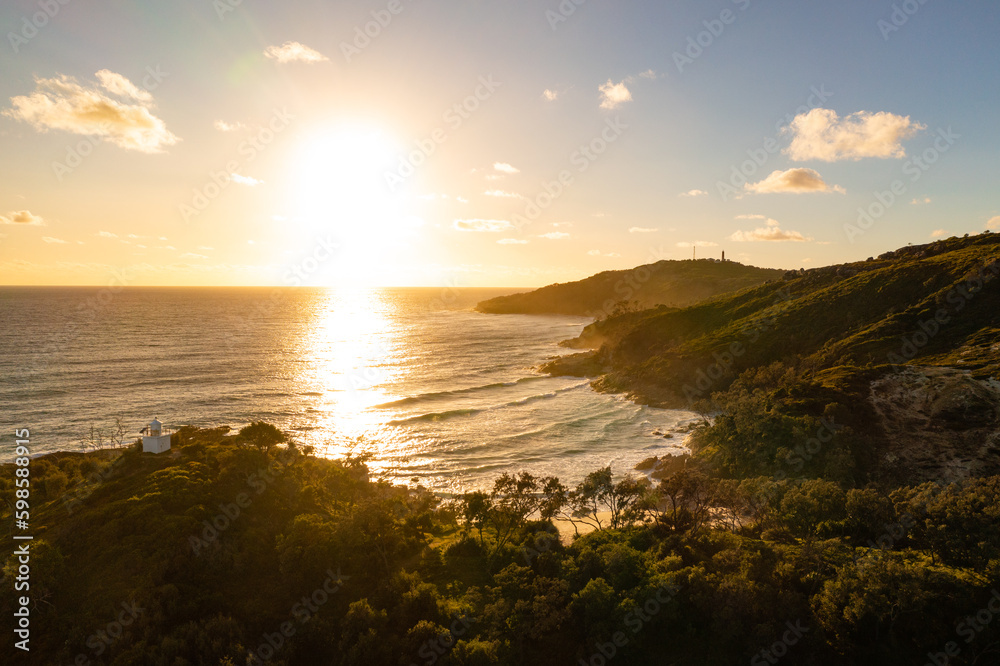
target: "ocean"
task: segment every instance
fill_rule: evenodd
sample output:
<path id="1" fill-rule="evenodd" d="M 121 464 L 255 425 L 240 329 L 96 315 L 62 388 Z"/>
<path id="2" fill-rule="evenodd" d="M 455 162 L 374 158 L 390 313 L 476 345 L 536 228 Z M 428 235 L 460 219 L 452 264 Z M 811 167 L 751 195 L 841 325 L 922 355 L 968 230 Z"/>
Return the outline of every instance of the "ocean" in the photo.
<path id="1" fill-rule="evenodd" d="M 570 316 L 486 315 L 471 310 L 478 301 L 515 290 L 479 289 L 387 289 L 159 288 L 5 287 L 0 290 L 0 455 L 12 457 L 15 428 L 30 428 L 33 454 L 82 449 L 92 427 L 109 428 L 117 416 L 125 423 L 129 442 L 155 416 L 168 427 L 227 425 L 236 429 L 255 419 L 273 423 L 322 455 L 339 456 L 350 450 L 370 452 L 372 472 L 395 482 L 418 483 L 445 494 L 486 487 L 499 473 L 526 470 L 574 484 L 590 471 L 609 464 L 617 474 L 627 473 L 642 459 L 681 450 L 683 435 L 666 438 L 698 419 L 694 413 L 637 406 L 621 396 L 595 393 L 584 378 L 548 377 L 535 369 L 546 359 L 569 352 L 557 342 L 577 335 L 590 319 Z"/>

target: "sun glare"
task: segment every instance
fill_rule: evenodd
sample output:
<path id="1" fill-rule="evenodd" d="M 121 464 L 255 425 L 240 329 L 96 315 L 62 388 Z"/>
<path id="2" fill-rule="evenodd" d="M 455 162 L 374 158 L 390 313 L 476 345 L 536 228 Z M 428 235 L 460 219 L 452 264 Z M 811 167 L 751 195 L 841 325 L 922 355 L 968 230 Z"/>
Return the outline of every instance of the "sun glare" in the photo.
<path id="1" fill-rule="evenodd" d="M 334 266 L 328 267 L 318 284 L 369 284 L 379 281 L 374 273 L 387 270 L 392 266 L 392 254 L 414 236 L 423 221 L 407 213 L 402 197 L 390 191 L 384 175 L 390 171 L 400 152 L 397 142 L 386 131 L 369 127 L 345 126 L 315 132 L 304 143 L 298 153 L 292 207 L 301 230 L 312 235 L 331 234 L 342 246 Z"/>

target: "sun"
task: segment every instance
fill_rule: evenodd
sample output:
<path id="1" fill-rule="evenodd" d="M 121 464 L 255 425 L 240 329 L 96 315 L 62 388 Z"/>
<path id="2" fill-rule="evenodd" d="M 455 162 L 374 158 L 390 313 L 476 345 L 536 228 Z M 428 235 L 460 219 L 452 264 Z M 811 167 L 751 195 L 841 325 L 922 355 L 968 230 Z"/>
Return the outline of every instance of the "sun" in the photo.
<path id="1" fill-rule="evenodd" d="M 341 125 L 316 130 L 307 134 L 296 154 L 290 205 L 298 230 L 312 236 L 332 235 L 343 249 L 334 266 L 328 267 L 320 284 L 363 284 L 381 280 L 375 273 L 389 271 L 400 248 L 411 242 L 423 224 L 422 220 L 409 213 L 406 198 L 388 187 L 386 173 L 392 173 L 401 153 L 401 147 L 392 135 L 381 128 L 362 125 Z"/>
<path id="2" fill-rule="evenodd" d="M 385 170 L 389 168 L 397 152 L 393 140 L 384 132 L 377 129 L 355 126 L 348 126 L 316 131 L 305 138 L 296 158 L 298 175 L 297 182 L 298 190 L 296 202 L 299 214 L 311 219 L 348 225 L 355 220 L 368 220 L 376 213 L 384 212 L 387 190 L 384 181 Z"/>

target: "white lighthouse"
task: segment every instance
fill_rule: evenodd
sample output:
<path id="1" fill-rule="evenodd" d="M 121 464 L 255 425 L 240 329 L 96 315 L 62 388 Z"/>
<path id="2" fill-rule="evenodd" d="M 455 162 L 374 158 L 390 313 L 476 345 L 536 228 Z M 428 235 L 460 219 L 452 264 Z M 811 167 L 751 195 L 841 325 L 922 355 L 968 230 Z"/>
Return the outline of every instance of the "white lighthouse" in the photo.
<path id="1" fill-rule="evenodd" d="M 170 444 L 171 432 L 163 428 L 162 423 L 155 418 L 150 423 L 143 431 L 143 452 L 156 453 L 167 452 L 170 448 Z"/>

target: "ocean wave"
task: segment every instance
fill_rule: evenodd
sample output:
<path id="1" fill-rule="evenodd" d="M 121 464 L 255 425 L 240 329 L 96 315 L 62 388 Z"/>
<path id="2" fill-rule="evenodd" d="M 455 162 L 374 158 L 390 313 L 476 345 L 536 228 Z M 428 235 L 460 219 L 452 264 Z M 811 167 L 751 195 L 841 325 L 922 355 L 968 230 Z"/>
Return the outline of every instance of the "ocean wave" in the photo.
<path id="1" fill-rule="evenodd" d="M 395 426 L 399 426 L 417 422 L 438 421 L 458 416 L 466 416 L 475 414 L 483 410 L 473 409 L 458 409 L 441 412 L 433 412 L 402 419 L 388 421 L 386 425 Z"/>
<path id="2" fill-rule="evenodd" d="M 424 393 L 376 405 L 373 409 L 387 409 L 409 405 L 427 401 L 432 401 L 497 389 L 516 386 L 523 383 L 552 378 L 547 376 L 540 375 L 523 377 L 511 382 L 499 382 L 459 389 L 444 391 Z"/>
<path id="3" fill-rule="evenodd" d="M 432 412 L 410 417 L 388 421 L 386 425 L 397 426 L 420 422 L 439 421 L 458 416 L 467 416 L 485 412 L 489 412 L 508 408 L 522 406 L 536 401 L 550 399 L 567 392 L 589 385 L 587 381 L 546 393 L 531 395 L 501 404 L 482 408 L 466 408 L 450 410 L 439 412 Z"/>

